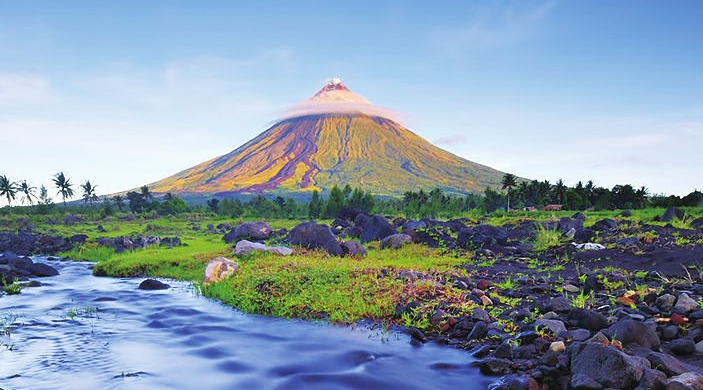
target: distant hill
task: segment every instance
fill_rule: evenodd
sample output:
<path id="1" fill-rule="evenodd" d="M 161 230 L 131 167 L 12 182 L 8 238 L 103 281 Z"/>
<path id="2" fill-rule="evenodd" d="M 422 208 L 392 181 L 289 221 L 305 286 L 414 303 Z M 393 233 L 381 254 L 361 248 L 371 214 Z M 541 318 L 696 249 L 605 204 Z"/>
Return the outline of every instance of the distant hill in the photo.
<path id="1" fill-rule="evenodd" d="M 463 193 L 482 191 L 488 186 L 499 187 L 503 173 L 489 167 L 464 159 L 435 146 L 397 123 L 388 110 L 375 106 L 351 91 L 337 79 L 333 79 L 311 98 L 292 108 L 284 118 L 256 137 L 228 154 L 210 160 L 149 185 L 153 193 L 172 193 L 184 195 L 216 195 L 223 196 L 243 194 L 307 192 L 348 184 L 378 195 L 400 195 L 409 190 L 440 188 L 446 192 Z"/>

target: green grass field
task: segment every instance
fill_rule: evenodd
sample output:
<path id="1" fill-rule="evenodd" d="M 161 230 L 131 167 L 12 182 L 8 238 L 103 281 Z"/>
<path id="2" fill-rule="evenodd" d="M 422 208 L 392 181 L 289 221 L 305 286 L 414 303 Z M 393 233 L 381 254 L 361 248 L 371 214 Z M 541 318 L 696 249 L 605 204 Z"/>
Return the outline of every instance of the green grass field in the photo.
<path id="1" fill-rule="evenodd" d="M 286 257 L 267 253 L 251 255 L 236 259 L 240 268 L 233 276 L 221 282 L 206 286 L 200 284 L 205 266 L 212 258 L 220 256 L 234 258 L 232 246 L 222 241 L 222 234 L 209 232 L 207 226 L 227 222 L 234 226 L 239 222 L 205 214 L 184 214 L 177 216 L 150 218 L 138 217 L 131 220 L 125 216 L 94 220 L 86 217 L 84 221 L 75 225 L 49 224 L 45 218 L 29 217 L 37 232 L 64 236 L 87 234 L 88 242 L 60 255 L 67 258 L 96 262 L 94 273 L 101 276 L 132 277 L 165 277 L 193 282 L 204 294 L 246 312 L 291 318 L 320 319 L 346 324 L 369 320 L 387 324 L 392 322 L 429 330 L 438 330 L 442 322 L 431 323 L 427 320 L 441 303 L 446 313 L 457 316 L 468 313 L 478 304 L 464 298 L 464 291 L 452 286 L 452 279 L 468 275 L 462 264 L 470 264 L 474 267 L 490 266 L 485 258 L 473 258 L 472 252 L 450 252 L 412 244 L 397 250 L 376 250 L 377 243 L 369 243 L 369 256 L 362 258 L 342 258 L 330 256 L 323 252 L 298 249 L 293 256 Z M 108 247 L 100 246 L 95 242 L 99 238 L 131 235 L 179 237 L 183 245 L 172 248 L 155 246 L 118 253 Z M 530 220 L 543 221 L 573 215 L 573 211 L 557 212 L 520 212 L 476 218 L 472 215 L 471 221 L 499 225 Z M 627 219 L 636 223 L 663 224 L 652 220 L 663 213 L 664 209 L 648 209 L 633 212 Z M 544 250 L 559 242 L 560 238 L 552 232 L 546 230 L 538 232 L 535 249 Z M 588 212 L 585 226 L 590 225 L 603 218 L 617 218 L 618 212 Z M 703 214 L 703 209 L 686 209 L 687 217 L 674 223 L 682 227 Z M 395 316 L 396 307 L 413 301 L 421 303 L 412 313 Z M 267 222 L 275 229 L 292 228 L 299 221 L 276 220 Z M 1 221 L 8 230 L 16 229 L 18 214 Z M 504 303 L 493 308 L 497 312 L 509 308 L 510 300 L 499 296 Z M 99 223 L 107 232 L 98 232 Z"/>

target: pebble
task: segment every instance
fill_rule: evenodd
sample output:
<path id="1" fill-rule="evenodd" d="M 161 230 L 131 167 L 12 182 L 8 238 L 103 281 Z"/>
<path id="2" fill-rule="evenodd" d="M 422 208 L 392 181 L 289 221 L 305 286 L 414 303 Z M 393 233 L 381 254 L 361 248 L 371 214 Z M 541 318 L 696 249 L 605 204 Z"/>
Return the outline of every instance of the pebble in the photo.
<path id="1" fill-rule="evenodd" d="M 556 341 L 551 343 L 549 349 L 554 352 L 559 353 L 565 351 L 566 348 L 564 342 L 562 341 Z"/>
<path id="2" fill-rule="evenodd" d="M 655 302 L 655 306 L 661 310 L 666 312 L 670 311 L 673 306 L 675 301 L 676 301 L 676 297 L 672 295 L 667 293 L 668 294 L 664 294 L 657 298 Z"/>
<path id="3" fill-rule="evenodd" d="M 688 313 L 701 307 L 698 302 L 692 298 L 686 293 L 681 293 L 678 298 L 674 307 L 675 308 L 684 312 L 684 313 Z"/>
<path id="4" fill-rule="evenodd" d="M 562 286 L 562 287 L 564 291 L 572 293 L 577 293 L 581 290 L 579 288 L 571 284 L 566 284 Z"/>
<path id="5" fill-rule="evenodd" d="M 485 306 L 489 306 L 493 305 L 493 303 L 491 299 L 486 295 L 483 295 L 479 298 L 481 299 L 481 303 Z"/>
<path id="6" fill-rule="evenodd" d="M 671 341 L 669 347 L 674 354 L 681 355 L 689 355 L 695 353 L 696 349 L 696 346 L 693 340 L 688 338 L 682 338 Z"/>

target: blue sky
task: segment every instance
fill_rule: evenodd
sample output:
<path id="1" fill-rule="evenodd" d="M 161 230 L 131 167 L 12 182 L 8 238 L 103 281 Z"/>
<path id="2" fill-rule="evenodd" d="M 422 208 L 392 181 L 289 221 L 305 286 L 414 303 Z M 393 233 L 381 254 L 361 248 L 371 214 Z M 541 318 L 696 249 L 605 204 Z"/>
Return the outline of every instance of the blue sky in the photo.
<path id="1" fill-rule="evenodd" d="M 141 186 L 232 150 L 267 128 L 289 107 L 312 95 L 331 77 L 340 77 L 349 88 L 375 103 L 399 111 L 410 130 L 462 157 L 531 179 L 575 182 L 589 179 L 602 186 L 628 183 L 649 188 L 651 192 L 684 195 L 703 186 L 703 4 L 698 1 L 454 1 L 420 2 L 393 1 L 324 2 L 136 1 L 111 2 L 67 1 L 0 2 L 0 174 L 35 185 L 50 184 L 52 175 L 62 169 L 77 184 L 89 178 L 103 194 Z"/>

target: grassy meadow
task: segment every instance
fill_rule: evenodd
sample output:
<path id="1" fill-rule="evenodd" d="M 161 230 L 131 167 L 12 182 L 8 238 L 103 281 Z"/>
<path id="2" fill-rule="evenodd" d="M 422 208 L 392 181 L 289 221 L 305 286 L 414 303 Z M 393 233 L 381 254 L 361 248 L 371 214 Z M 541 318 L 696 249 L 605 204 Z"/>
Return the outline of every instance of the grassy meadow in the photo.
<path id="1" fill-rule="evenodd" d="M 29 222 L 34 225 L 33 231 L 67 237 L 77 234 L 88 235 L 87 242 L 60 256 L 78 260 L 96 262 L 94 273 L 100 276 L 131 277 L 162 277 L 190 281 L 205 295 L 247 312 L 283 317 L 322 320 L 344 324 L 368 321 L 384 325 L 396 324 L 431 331 L 441 331 L 449 316 L 434 316 L 439 310 L 454 317 L 469 314 L 476 307 L 484 307 L 495 318 L 518 303 L 505 294 L 521 274 L 506 272 L 490 276 L 495 287 L 488 296 L 493 302 L 489 305 L 481 305 L 467 298 L 464 290 L 455 286 L 455 281 L 476 276 L 482 270 L 489 269 L 495 261 L 470 251 L 436 249 L 414 244 L 395 250 L 380 250 L 377 242 L 367 244 L 368 256 L 364 258 L 331 256 L 322 251 L 309 251 L 298 247 L 293 256 L 282 256 L 269 253 L 257 253 L 238 258 L 239 269 L 231 278 L 204 287 L 200 284 L 205 266 L 212 258 L 220 256 L 233 258 L 233 246 L 222 241 L 222 234 L 207 228 L 225 222 L 234 226 L 241 221 L 204 213 L 160 217 L 117 215 L 99 219 L 81 214 L 81 221 L 73 225 L 51 223 L 43 217 L 14 215 L 4 217 L 0 222 L 5 230 L 14 230 Z M 171 248 L 158 245 L 115 253 L 114 249 L 97 244 L 98 238 L 132 236 L 180 237 L 182 245 Z M 528 272 L 546 273 L 559 271 L 563 265 L 545 264 L 538 258 L 541 253 L 566 242 L 559 233 L 548 229 L 539 229 L 534 243 L 536 258 L 523 259 Z M 496 213 L 490 216 L 466 215 L 470 222 L 501 225 L 529 220 L 544 221 L 574 215 L 573 211 L 551 212 L 526 212 Z M 633 210 L 632 216 L 625 218 L 635 224 L 665 225 L 654 221 L 665 209 Z M 587 212 L 586 227 L 603 218 L 623 218 L 616 211 Z M 671 222 L 683 229 L 695 218 L 703 216 L 703 208 L 688 208 L 684 220 Z M 273 229 L 290 229 L 300 221 L 290 220 L 268 220 Z M 396 309 L 412 302 L 412 309 L 396 313 Z M 503 325 L 509 330 L 515 325 L 506 320 Z"/>

